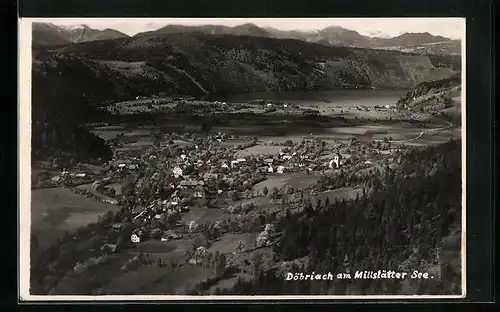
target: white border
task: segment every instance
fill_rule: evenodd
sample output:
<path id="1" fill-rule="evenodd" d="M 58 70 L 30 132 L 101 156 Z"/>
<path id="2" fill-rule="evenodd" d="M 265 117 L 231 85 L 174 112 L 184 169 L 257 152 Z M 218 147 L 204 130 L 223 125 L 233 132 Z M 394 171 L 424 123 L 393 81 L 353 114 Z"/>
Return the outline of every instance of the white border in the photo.
<path id="1" fill-rule="evenodd" d="M 30 146 L 31 138 L 31 96 L 32 36 L 31 27 L 33 22 L 40 21 L 46 22 L 49 20 L 42 18 L 19 18 L 18 22 L 19 30 L 18 34 L 19 78 L 19 125 L 18 129 L 19 145 L 19 165 L 18 169 L 19 191 L 19 208 L 18 212 L 19 224 L 19 253 L 18 257 L 19 283 L 19 300 L 23 302 L 36 301 L 156 301 L 182 300 L 191 301 L 218 300 L 336 300 L 342 299 L 344 300 L 397 299 L 458 299 L 466 297 L 466 212 L 466 131 L 466 84 L 465 79 L 466 27 L 465 18 L 460 18 L 463 23 L 462 50 L 462 80 L 461 93 L 462 105 L 461 109 L 462 123 L 461 127 L 462 151 L 462 245 L 462 295 L 396 295 L 364 296 L 336 295 L 270 296 L 198 296 L 176 295 L 113 295 L 95 296 L 29 295 L 30 273 L 30 232 L 31 211 L 30 207 L 31 199 L 31 150 Z"/>
<path id="2" fill-rule="evenodd" d="M 466 232 L 466 160 L 466 21 L 463 17 L 463 33 L 461 43 L 461 94 L 461 133 L 462 153 L 461 151 L 462 171 L 462 222 L 461 257 L 462 263 L 461 271 L 462 279 L 462 295 L 465 299 L 467 290 L 466 283 Z"/>

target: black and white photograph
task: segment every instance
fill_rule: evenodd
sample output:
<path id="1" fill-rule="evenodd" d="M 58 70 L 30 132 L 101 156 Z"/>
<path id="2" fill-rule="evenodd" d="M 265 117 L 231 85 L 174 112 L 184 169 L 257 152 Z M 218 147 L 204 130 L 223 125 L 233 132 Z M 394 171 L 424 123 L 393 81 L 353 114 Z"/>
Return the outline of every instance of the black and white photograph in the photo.
<path id="1" fill-rule="evenodd" d="M 243 299 L 462 298 L 466 295 L 465 262 L 465 18 L 404 18 L 21 18 L 19 24 L 20 94 L 20 294 L 24 300 L 176 299 Z"/>

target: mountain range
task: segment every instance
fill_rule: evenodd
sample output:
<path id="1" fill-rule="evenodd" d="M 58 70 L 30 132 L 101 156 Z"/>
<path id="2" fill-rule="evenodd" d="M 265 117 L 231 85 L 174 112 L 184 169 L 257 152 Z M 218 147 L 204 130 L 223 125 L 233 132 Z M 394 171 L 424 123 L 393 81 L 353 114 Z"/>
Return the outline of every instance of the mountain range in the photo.
<path id="1" fill-rule="evenodd" d="M 336 26 L 332 26 L 316 31 L 282 30 L 271 28 L 262 28 L 254 24 L 247 23 L 233 27 L 217 25 L 208 25 L 192 26 L 171 24 L 153 31 L 138 33 L 133 37 L 152 36 L 186 33 L 201 33 L 215 35 L 247 36 L 282 39 L 292 39 L 332 46 L 338 46 L 397 50 L 408 53 L 431 54 L 444 54 L 459 55 L 461 51 L 461 41 L 425 33 L 405 33 L 395 37 L 373 37 L 362 35 L 355 31 Z M 84 25 L 70 28 L 43 23 L 33 23 L 33 43 L 39 45 L 58 45 L 98 40 L 125 38 L 130 36 L 112 29 L 98 30 Z"/>
<path id="2" fill-rule="evenodd" d="M 103 30 L 93 29 L 86 25 L 80 25 L 72 27 L 67 27 L 59 26 L 49 23 L 33 23 L 32 30 L 32 40 L 34 45 L 45 46 L 62 45 L 72 43 L 76 43 L 100 40 L 116 39 L 129 37 L 129 36 L 116 30 L 107 28 Z"/>

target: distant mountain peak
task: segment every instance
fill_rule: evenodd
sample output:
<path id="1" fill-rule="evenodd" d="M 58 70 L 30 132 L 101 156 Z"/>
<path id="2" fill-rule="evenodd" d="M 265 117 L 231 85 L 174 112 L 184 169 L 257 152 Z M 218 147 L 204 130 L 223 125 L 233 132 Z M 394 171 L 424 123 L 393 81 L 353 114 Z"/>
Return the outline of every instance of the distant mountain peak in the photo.
<path id="1" fill-rule="evenodd" d="M 90 27 L 84 24 L 80 24 L 76 25 L 69 25 L 57 26 L 63 29 L 71 31 L 85 29 L 90 29 Z"/>
<path id="2" fill-rule="evenodd" d="M 246 27 L 257 28 L 261 28 L 259 27 L 255 24 L 251 23 L 243 23 L 245 24 L 241 24 L 234 27 L 236 28 L 237 27 Z"/>
<path id="3" fill-rule="evenodd" d="M 71 25 L 56 25 L 52 23 L 33 23 L 33 42 L 39 45 L 57 45 L 90 41 L 116 39 L 129 37 L 128 35 L 110 28 L 102 30 L 92 28 L 85 24 Z"/>

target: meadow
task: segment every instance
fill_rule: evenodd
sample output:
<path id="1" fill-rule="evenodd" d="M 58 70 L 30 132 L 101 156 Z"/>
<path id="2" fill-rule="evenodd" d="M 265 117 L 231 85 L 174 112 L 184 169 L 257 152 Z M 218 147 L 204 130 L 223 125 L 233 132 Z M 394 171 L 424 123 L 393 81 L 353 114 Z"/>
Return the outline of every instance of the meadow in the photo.
<path id="1" fill-rule="evenodd" d="M 42 189 L 32 190 L 31 195 L 31 228 L 32 232 L 37 238 L 41 247 L 46 247 L 55 242 L 59 238 L 63 236 L 65 232 L 69 232 L 93 222 L 97 221 L 99 216 L 109 211 L 117 211 L 119 206 L 96 201 L 74 193 L 67 189 L 63 188 L 46 188 Z"/>

